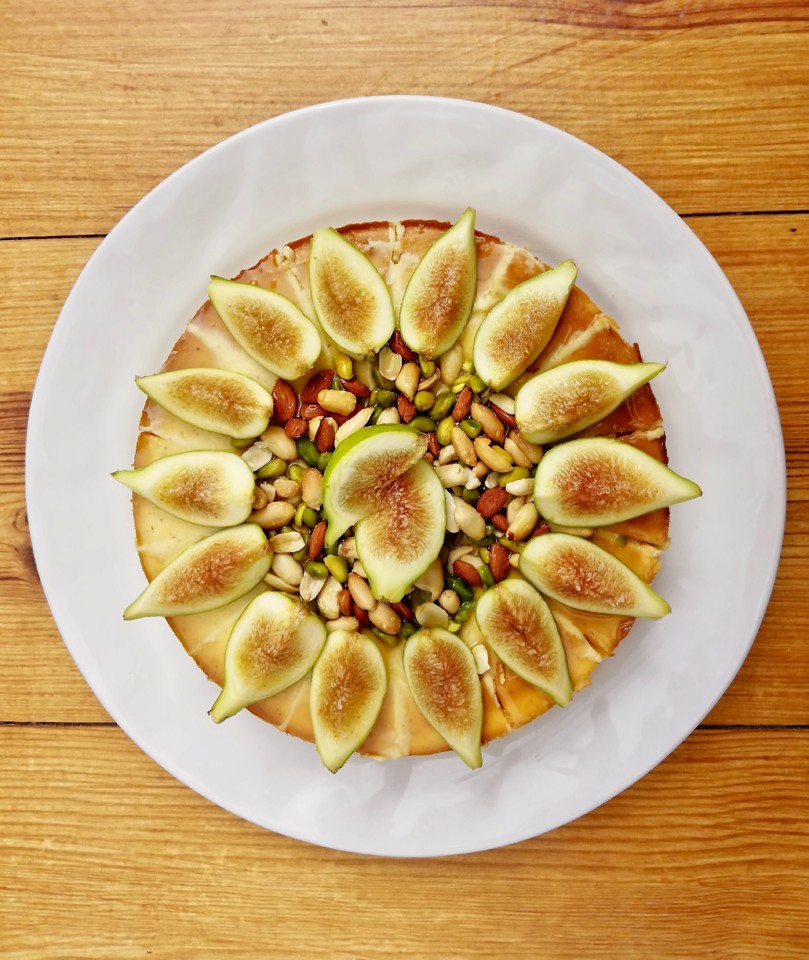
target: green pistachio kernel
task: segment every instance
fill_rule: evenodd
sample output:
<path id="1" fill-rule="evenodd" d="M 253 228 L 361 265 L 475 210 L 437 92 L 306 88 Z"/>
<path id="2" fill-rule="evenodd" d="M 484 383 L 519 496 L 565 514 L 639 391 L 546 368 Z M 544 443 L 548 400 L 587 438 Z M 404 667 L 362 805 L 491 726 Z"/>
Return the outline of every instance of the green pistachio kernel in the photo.
<path id="1" fill-rule="evenodd" d="M 347 581 L 349 572 L 347 563 L 342 557 L 327 555 L 324 559 L 324 563 L 330 572 L 341 584 Z"/>
<path id="2" fill-rule="evenodd" d="M 492 444 L 491 448 L 493 452 L 494 451 L 503 456 L 509 463 L 513 463 L 513 459 L 511 455 L 503 448 L 497 445 Z"/>
<path id="3" fill-rule="evenodd" d="M 529 478 L 530 472 L 527 468 L 521 467 L 515 467 L 509 473 L 501 474 L 498 478 L 498 482 L 500 486 L 504 487 L 510 482 Z"/>
<path id="4" fill-rule="evenodd" d="M 462 624 L 455 620 L 450 620 L 447 626 L 447 630 L 452 633 L 456 633 L 460 631 Z"/>
<path id="5" fill-rule="evenodd" d="M 317 466 L 320 453 L 314 443 L 306 437 L 301 437 L 296 440 L 296 444 L 298 455 L 308 466 L 313 467 Z"/>
<path id="6" fill-rule="evenodd" d="M 463 362 L 462 369 L 468 373 L 472 371 L 474 365 L 472 360 L 467 360 Z"/>
<path id="7" fill-rule="evenodd" d="M 473 600 L 473 592 L 471 587 L 458 577 L 448 577 L 445 582 L 445 589 L 454 590 L 463 601 L 467 602 Z"/>
<path id="8" fill-rule="evenodd" d="M 314 528 L 320 521 L 320 516 L 317 511 L 310 507 L 306 506 L 303 512 L 303 524 L 310 528 Z"/>
<path id="9" fill-rule="evenodd" d="M 384 412 L 384 408 L 381 406 L 375 406 L 372 414 L 369 420 L 369 425 L 371 426 L 376 425 L 382 413 Z"/>
<path id="10" fill-rule="evenodd" d="M 319 454 L 317 465 L 317 469 L 322 473 L 324 473 L 327 467 L 332 456 L 332 452 L 326 451 Z"/>
<path id="11" fill-rule="evenodd" d="M 299 550 L 293 553 L 292 555 L 294 559 L 300 562 L 308 557 L 308 544 Z"/>
<path id="12" fill-rule="evenodd" d="M 484 380 L 477 374 L 473 374 L 469 380 L 469 385 L 474 393 L 479 394 L 485 390 L 487 386 Z"/>
<path id="13" fill-rule="evenodd" d="M 257 470 L 256 477 L 262 480 L 276 479 L 284 475 L 287 469 L 285 461 L 279 458 L 275 458 Z"/>
<path id="14" fill-rule="evenodd" d="M 394 391 L 386 389 L 381 389 L 377 391 L 375 403 L 384 408 L 395 406 L 397 398 Z"/>
<path id="15" fill-rule="evenodd" d="M 431 410 L 435 402 L 435 395 L 430 391 L 420 391 L 416 393 L 413 401 L 418 411 L 423 412 Z"/>
<path id="16" fill-rule="evenodd" d="M 435 371 L 436 366 L 434 361 L 420 356 L 418 361 L 422 375 L 426 378 L 432 376 Z"/>
<path id="17" fill-rule="evenodd" d="M 429 414 L 432 419 L 437 422 L 446 417 L 455 405 L 456 398 L 451 392 L 447 391 L 437 397 L 432 409 Z"/>
<path id="18" fill-rule="evenodd" d="M 439 423 L 435 429 L 435 432 L 440 445 L 445 446 L 451 442 L 451 437 L 452 431 L 455 426 L 455 420 L 451 417 L 446 417 Z"/>
<path id="19" fill-rule="evenodd" d="M 470 419 L 460 422 L 460 428 L 466 435 L 472 439 L 474 439 L 481 433 L 481 425 L 478 421 Z"/>
<path id="20" fill-rule="evenodd" d="M 305 567 L 305 571 L 312 577 L 318 579 L 325 579 L 329 573 L 327 566 L 323 563 L 316 561 L 309 561 Z"/>
<path id="21" fill-rule="evenodd" d="M 495 579 L 489 567 L 485 565 L 477 568 L 479 576 L 480 576 L 483 583 L 487 588 L 495 586 Z"/>
<path id="22" fill-rule="evenodd" d="M 478 551 L 480 557 L 482 561 L 483 559 L 484 564 L 488 564 L 490 560 L 490 553 L 487 548 L 483 547 Z"/>
<path id="23" fill-rule="evenodd" d="M 462 493 L 462 499 L 468 503 L 472 504 L 476 504 L 479 499 L 481 494 L 479 489 L 464 489 Z"/>
<path id="24" fill-rule="evenodd" d="M 339 378 L 349 380 L 353 377 L 353 363 L 350 357 L 341 353 L 336 356 L 334 363 L 334 368 Z"/>
<path id="25" fill-rule="evenodd" d="M 419 626 L 411 621 L 403 621 L 400 631 L 401 637 L 406 640 L 418 632 Z"/>
<path id="26" fill-rule="evenodd" d="M 304 467 L 294 462 L 287 470 L 287 476 L 295 482 L 300 484 L 301 481 L 305 472 Z"/>
<path id="27" fill-rule="evenodd" d="M 472 601 L 464 601 L 455 616 L 455 620 L 460 623 L 464 623 L 468 618 L 472 611 L 474 604 Z"/>
<path id="28" fill-rule="evenodd" d="M 421 415 L 416 417 L 410 421 L 409 426 L 421 432 L 432 432 L 435 428 L 435 424 L 430 417 Z"/>

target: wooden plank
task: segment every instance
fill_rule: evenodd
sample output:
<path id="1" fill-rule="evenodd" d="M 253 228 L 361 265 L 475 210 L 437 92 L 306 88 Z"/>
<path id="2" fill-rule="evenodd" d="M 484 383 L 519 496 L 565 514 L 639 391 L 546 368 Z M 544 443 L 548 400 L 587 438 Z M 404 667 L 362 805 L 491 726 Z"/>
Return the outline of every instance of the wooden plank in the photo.
<path id="1" fill-rule="evenodd" d="M 809 407 L 805 385 L 805 357 L 798 346 L 809 339 L 809 319 L 803 305 L 809 301 L 805 265 L 809 252 L 809 216 L 699 218 L 689 221 L 723 266 L 746 306 L 770 366 L 782 415 L 787 449 L 790 491 L 784 554 L 771 605 L 753 649 L 737 679 L 709 717 L 708 723 L 788 724 L 809 723 L 809 661 L 795 653 L 803 647 L 808 620 L 803 596 L 809 575 Z M 2 389 L 0 423 L 0 615 L 5 626 L 4 665 L 8 680 L 0 704 L 0 719 L 24 720 L 101 721 L 107 717 L 76 670 L 58 636 L 38 584 L 25 522 L 23 483 L 24 429 L 38 359 L 68 289 L 98 241 L 94 240 L 42 240 L 0 244 L 0 272 L 7 295 L 0 304 L 0 322 L 9 377 Z"/>
<path id="2" fill-rule="evenodd" d="M 4 68 L 0 83 L 0 237 L 105 233 L 139 198 L 185 161 L 242 128 L 301 106 L 345 97 L 407 92 L 472 98 L 519 111 L 561 127 L 612 155 L 644 179 L 680 212 L 809 208 L 805 145 L 809 136 L 809 113 L 803 106 L 809 78 L 805 7 L 797 2 L 744 4 L 731 0 L 716 4 L 624 3 L 597 4 L 464 2 L 433 7 L 420 3 L 301 4 L 296 0 L 277 0 L 269 14 L 263 6 L 233 8 L 224 2 L 134 3 L 125 16 L 102 0 L 56 0 L 45 18 L 30 0 L 20 0 L 4 9 L 0 39 Z"/>
<path id="3" fill-rule="evenodd" d="M 0 727 L 0 756 L 5 769 L 17 771 L 0 794 L 0 887 L 0 954 L 7 960 L 132 960 L 150 955 L 178 960 L 242 960 L 247 952 L 293 960 L 321 956 L 336 960 L 377 960 L 405 956 L 463 960 L 482 956 L 580 958 L 700 958 L 713 960 L 805 957 L 809 948 L 806 905 L 809 732 L 700 731 L 641 782 L 590 815 L 550 834 L 503 849 L 464 857 L 390 861 L 323 850 L 269 833 L 232 817 L 169 778 L 116 729 L 36 729 Z M 790 763 L 772 763 L 772 757 L 787 755 Z"/>

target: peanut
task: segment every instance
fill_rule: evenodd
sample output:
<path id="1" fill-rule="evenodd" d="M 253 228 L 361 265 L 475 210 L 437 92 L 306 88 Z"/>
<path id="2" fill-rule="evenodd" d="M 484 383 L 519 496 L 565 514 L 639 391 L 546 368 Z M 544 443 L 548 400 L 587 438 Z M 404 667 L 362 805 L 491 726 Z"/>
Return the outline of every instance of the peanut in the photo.
<path id="1" fill-rule="evenodd" d="M 369 612 L 370 621 L 377 627 L 385 633 L 393 635 L 399 632 L 401 625 L 401 619 L 386 603 L 380 602 Z"/>
<path id="2" fill-rule="evenodd" d="M 347 586 L 356 605 L 362 609 L 368 611 L 372 611 L 376 605 L 376 601 L 369 585 L 365 580 L 356 573 L 352 572 L 348 577 Z"/>
<path id="3" fill-rule="evenodd" d="M 253 512 L 250 517 L 250 521 L 256 523 L 264 529 L 277 529 L 289 523 L 295 515 L 295 506 L 289 502 L 283 501 L 275 501 L 269 503 L 260 510 Z"/>
<path id="4" fill-rule="evenodd" d="M 287 435 L 282 427 L 274 425 L 267 428 L 261 436 L 262 444 L 276 456 L 286 461 L 291 461 L 297 458 L 297 452 L 295 441 Z"/>
<path id="5" fill-rule="evenodd" d="M 472 403 L 470 411 L 472 418 L 480 423 L 485 434 L 497 443 L 502 443 L 505 437 L 505 428 L 503 424 L 493 411 L 488 407 L 478 402 Z"/>
<path id="6" fill-rule="evenodd" d="M 349 391 L 342 390 L 322 389 L 317 396 L 317 402 L 324 410 L 342 415 L 350 415 L 356 407 L 357 397 Z"/>
<path id="7" fill-rule="evenodd" d="M 470 467 L 474 467 L 478 461 L 478 457 L 473 442 L 460 427 L 454 426 L 451 432 L 451 444 L 457 454 L 459 459 Z"/>

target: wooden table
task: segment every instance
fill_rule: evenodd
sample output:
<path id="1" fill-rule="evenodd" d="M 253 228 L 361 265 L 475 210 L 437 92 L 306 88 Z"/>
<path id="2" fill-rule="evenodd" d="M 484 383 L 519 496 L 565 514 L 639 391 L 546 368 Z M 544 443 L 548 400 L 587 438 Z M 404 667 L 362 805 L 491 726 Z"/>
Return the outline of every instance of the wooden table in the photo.
<path id="1" fill-rule="evenodd" d="M 140 0 L 115 5 L 96 0 L 55 0 L 47 7 L 19 0 L 0 12 L 0 273 L 3 364 L 0 434 L 0 607 L 4 672 L 0 713 L 0 957 L 16 960 L 167 958 L 363 958 L 412 957 L 795 958 L 809 956 L 809 676 L 807 594 L 809 575 L 809 282 L 809 14 L 799 0 L 668 2 L 421 0 L 319 4 L 298 0 L 252 5 Z M 400 92 L 439 94 L 491 102 L 543 119 L 595 145 L 638 174 L 682 215 L 721 264 L 744 303 L 767 360 L 781 411 L 788 460 L 789 500 L 782 561 L 770 606 L 754 647 L 734 684 L 695 734 L 641 782 L 593 813 L 549 835 L 490 853 L 428 861 L 389 861 L 326 851 L 262 831 L 211 805 L 164 773 L 111 722 L 73 665 L 51 620 L 37 577 L 26 525 L 23 472 L 26 418 L 38 365 L 62 303 L 91 252 L 125 211 L 176 167 L 242 127 L 306 104 L 349 96 Z"/>

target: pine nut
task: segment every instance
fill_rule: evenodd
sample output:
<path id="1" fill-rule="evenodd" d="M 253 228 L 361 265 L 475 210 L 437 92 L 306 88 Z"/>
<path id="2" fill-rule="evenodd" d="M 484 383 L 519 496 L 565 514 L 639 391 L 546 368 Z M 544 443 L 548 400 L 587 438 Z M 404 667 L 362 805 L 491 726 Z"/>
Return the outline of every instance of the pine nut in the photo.
<path id="1" fill-rule="evenodd" d="M 328 389 L 322 390 L 318 393 L 317 401 L 322 408 L 327 411 L 344 415 L 349 415 L 354 411 L 357 399 L 355 395 L 346 390 L 337 390 Z"/>
<path id="2" fill-rule="evenodd" d="M 289 523 L 295 515 L 295 506 L 285 501 L 275 501 L 268 504 L 260 510 L 253 512 L 250 517 L 250 521 L 256 523 L 264 529 L 277 529 Z"/>
<path id="3" fill-rule="evenodd" d="M 523 505 L 510 525 L 507 532 L 507 536 L 510 540 L 517 541 L 524 540 L 533 530 L 538 522 L 539 514 L 533 502 L 528 502 Z"/>
<path id="4" fill-rule="evenodd" d="M 460 344 L 457 343 L 440 357 L 439 364 L 442 380 L 448 385 L 453 385 L 459 376 L 461 372 L 463 364 L 463 350 Z"/>
<path id="5" fill-rule="evenodd" d="M 458 497 L 453 497 L 454 513 L 454 517 L 459 529 L 465 533 L 473 540 L 481 540 L 485 535 L 485 522 L 475 508 Z"/>
<path id="6" fill-rule="evenodd" d="M 320 471 L 314 468 L 309 468 L 305 472 L 301 480 L 300 489 L 303 501 L 308 506 L 316 510 L 321 508 L 323 501 L 323 476 Z"/>
<path id="7" fill-rule="evenodd" d="M 446 610 L 432 602 L 425 602 L 417 607 L 414 612 L 417 621 L 422 627 L 431 628 L 441 628 L 446 629 L 449 622 L 449 616 Z"/>
<path id="8" fill-rule="evenodd" d="M 505 435 L 505 428 L 503 424 L 493 411 L 479 402 L 473 402 L 470 411 L 472 418 L 480 423 L 483 430 L 489 438 L 499 443 L 503 442 Z"/>
<path id="9" fill-rule="evenodd" d="M 490 469 L 500 473 L 507 473 L 512 469 L 512 465 L 506 457 L 498 451 L 494 449 L 491 444 L 482 438 L 477 438 L 474 443 L 476 452 L 478 456 Z"/>
<path id="10" fill-rule="evenodd" d="M 330 633 L 340 630 L 351 632 L 359 631 L 359 621 L 354 616 L 343 616 L 336 619 L 330 620 L 326 623 L 326 630 Z"/>
<path id="11" fill-rule="evenodd" d="M 282 427 L 274 425 L 267 428 L 261 436 L 261 440 L 264 446 L 276 456 L 286 461 L 291 461 L 297 458 L 297 448 L 294 440 L 287 435 Z"/>
<path id="12" fill-rule="evenodd" d="M 461 461 L 470 467 L 474 467 L 478 461 L 478 457 L 473 442 L 460 427 L 454 426 L 451 432 L 451 443 L 458 456 Z"/>
<path id="13" fill-rule="evenodd" d="M 356 605 L 362 609 L 370 612 L 376 607 L 376 601 L 369 585 L 365 580 L 353 571 L 349 576 L 347 582 L 347 587 Z"/>
<path id="14" fill-rule="evenodd" d="M 300 585 L 304 575 L 303 566 L 288 553 L 279 553 L 274 555 L 271 568 L 272 572 L 283 581 L 288 584 L 296 587 Z"/>
<path id="15" fill-rule="evenodd" d="M 401 619 L 386 603 L 380 602 L 370 611 L 369 616 L 372 623 L 384 632 L 393 635 L 399 632 L 401 625 Z"/>

